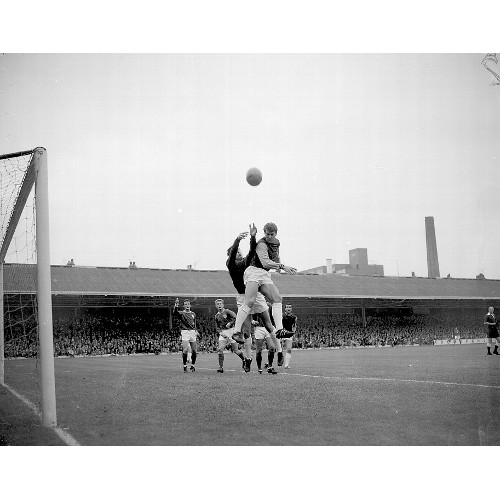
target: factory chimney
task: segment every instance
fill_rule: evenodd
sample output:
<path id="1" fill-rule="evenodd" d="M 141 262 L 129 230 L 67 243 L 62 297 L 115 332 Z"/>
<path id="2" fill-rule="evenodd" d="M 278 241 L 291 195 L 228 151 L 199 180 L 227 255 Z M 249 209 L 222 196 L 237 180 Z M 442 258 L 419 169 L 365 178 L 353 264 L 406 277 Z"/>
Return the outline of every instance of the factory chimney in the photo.
<path id="1" fill-rule="evenodd" d="M 427 252 L 427 256 L 428 278 L 436 278 L 440 276 L 437 247 L 434 221 L 434 217 L 425 217 L 426 240 Z"/>

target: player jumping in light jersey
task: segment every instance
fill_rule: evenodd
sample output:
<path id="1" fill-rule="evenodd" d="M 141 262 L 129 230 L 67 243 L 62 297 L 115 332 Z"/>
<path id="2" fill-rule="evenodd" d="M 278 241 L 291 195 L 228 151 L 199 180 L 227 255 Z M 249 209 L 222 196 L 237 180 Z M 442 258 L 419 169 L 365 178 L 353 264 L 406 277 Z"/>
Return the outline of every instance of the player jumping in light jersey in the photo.
<path id="1" fill-rule="evenodd" d="M 244 273 L 249 263 L 254 256 L 257 244 L 255 236 L 257 231 L 254 224 L 249 226 L 251 236 L 249 254 L 244 258 L 239 248 L 239 242 L 250 233 L 246 232 L 240 233 L 231 247 L 227 250 L 228 258 L 226 262 L 227 267 L 234 286 L 238 292 L 237 299 L 238 312 L 245 301 L 245 292 Z M 278 342 L 274 333 L 276 330 L 269 317 L 268 306 L 264 297 L 261 293 L 257 293 L 256 298 L 251 311 L 255 313 L 263 312 L 265 327 L 270 333 L 271 338 L 276 347 Z M 244 343 L 246 359 L 244 365 L 245 371 L 250 371 L 251 357 L 251 328 L 250 317 L 247 315 L 240 328 L 245 329 L 245 339 L 241 334 L 241 329 L 238 337 L 233 334 L 232 338 L 239 343 Z"/>
<path id="2" fill-rule="evenodd" d="M 184 308 L 181 312 L 178 309 L 180 299 L 176 298 L 173 310 L 173 316 L 177 318 L 180 322 L 182 346 L 183 369 L 185 373 L 187 370 L 187 365 L 189 346 L 191 346 L 191 364 L 190 371 L 195 372 L 195 364 L 197 356 L 197 344 L 196 340 L 197 336 L 196 325 L 196 315 L 190 308 L 190 301 L 187 299 L 183 301 Z"/>
<path id="3" fill-rule="evenodd" d="M 236 314 L 232 311 L 224 308 L 224 303 L 222 299 L 216 299 L 215 304 L 217 311 L 215 317 L 216 331 L 219 335 L 218 344 L 218 350 L 219 368 L 216 372 L 223 373 L 224 371 L 223 367 L 224 363 L 224 350 L 229 343 L 232 351 L 244 361 L 245 358 L 241 350 L 238 349 L 238 345 L 236 341 L 232 339 L 234 322 L 236 318 Z"/>
<path id="4" fill-rule="evenodd" d="M 242 325 L 250 313 L 255 302 L 259 291 L 272 303 L 272 312 L 277 330 L 276 335 L 277 339 L 291 337 L 294 333 L 284 330 L 282 320 L 282 299 L 276 286 L 273 282 L 270 275 L 269 270 L 285 271 L 286 273 L 294 275 L 297 272 L 295 268 L 280 263 L 279 250 L 280 243 L 276 236 L 278 229 L 274 223 L 267 223 L 264 227 L 264 237 L 258 241 L 254 256 L 249 260 L 249 264 L 244 273 L 245 293 L 245 301 L 238 311 L 233 337 L 237 340 L 241 333 Z"/>

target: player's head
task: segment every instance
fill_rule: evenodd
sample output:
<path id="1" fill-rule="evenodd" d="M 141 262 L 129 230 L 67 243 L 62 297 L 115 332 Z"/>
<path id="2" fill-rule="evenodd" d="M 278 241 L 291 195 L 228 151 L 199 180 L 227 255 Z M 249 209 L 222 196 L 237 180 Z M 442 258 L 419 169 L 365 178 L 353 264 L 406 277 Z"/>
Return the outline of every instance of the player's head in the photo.
<path id="1" fill-rule="evenodd" d="M 183 302 L 184 310 L 189 311 L 190 309 L 190 301 L 187 299 L 186 298 Z"/>
<path id="2" fill-rule="evenodd" d="M 224 308 L 224 301 L 221 299 L 217 299 L 215 302 L 216 309 L 219 311 L 222 311 Z"/>
<path id="3" fill-rule="evenodd" d="M 291 314 L 292 310 L 292 305 L 290 304 L 286 304 L 285 307 L 285 314 Z"/>
<path id="4" fill-rule="evenodd" d="M 494 307 L 490 306 L 489 308 L 488 306 L 488 313 L 492 314 L 494 311 Z"/>
<path id="5" fill-rule="evenodd" d="M 242 254 L 240 249 L 238 248 L 235 259 L 237 263 L 238 262 L 242 260 L 243 260 L 243 254 Z M 231 252 L 232 247 L 229 247 L 227 250 L 227 255 L 229 256 Z"/>
<path id="6" fill-rule="evenodd" d="M 266 223 L 263 229 L 264 233 L 264 236 L 267 241 L 271 241 L 272 240 L 276 237 L 278 230 L 277 226 L 276 224 L 272 222 L 267 222 L 269 223 Z"/>

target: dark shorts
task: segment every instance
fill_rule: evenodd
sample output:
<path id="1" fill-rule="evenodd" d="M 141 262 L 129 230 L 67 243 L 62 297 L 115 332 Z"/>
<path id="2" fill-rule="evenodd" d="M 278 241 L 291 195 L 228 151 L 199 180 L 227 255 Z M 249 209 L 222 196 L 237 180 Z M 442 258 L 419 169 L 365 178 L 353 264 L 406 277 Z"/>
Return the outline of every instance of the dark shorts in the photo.
<path id="1" fill-rule="evenodd" d="M 499 336 L 499 332 L 497 331 L 489 331 L 487 334 L 487 338 L 498 338 Z"/>

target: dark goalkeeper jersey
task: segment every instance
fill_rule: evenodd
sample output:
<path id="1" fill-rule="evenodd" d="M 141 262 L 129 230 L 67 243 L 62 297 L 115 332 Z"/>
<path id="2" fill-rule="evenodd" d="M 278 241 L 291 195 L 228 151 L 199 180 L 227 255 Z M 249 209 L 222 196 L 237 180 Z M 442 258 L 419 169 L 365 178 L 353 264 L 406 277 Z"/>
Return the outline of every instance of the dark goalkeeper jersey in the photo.
<path id="1" fill-rule="evenodd" d="M 250 241 L 250 247 L 248 255 L 241 261 L 237 262 L 236 257 L 240 240 L 236 238 L 230 250 L 230 253 L 226 262 L 227 267 L 234 286 L 240 295 L 245 295 L 244 272 L 248 266 L 250 261 L 255 254 L 255 250 L 257 245 L 255 236 L 251 236 Z"/>

